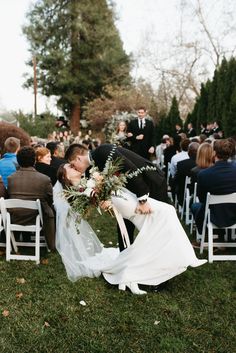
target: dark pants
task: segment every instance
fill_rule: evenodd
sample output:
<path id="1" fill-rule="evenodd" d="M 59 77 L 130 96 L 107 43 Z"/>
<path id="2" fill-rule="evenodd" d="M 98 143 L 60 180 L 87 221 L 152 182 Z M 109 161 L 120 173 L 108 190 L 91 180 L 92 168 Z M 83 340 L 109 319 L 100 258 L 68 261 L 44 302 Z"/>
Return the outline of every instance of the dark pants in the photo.
<path id="1" fill-rule="evenodd" d="M 130 243 L 131 245 L 134 241 L 134 231 L 135 227 L 133 223 L 130 221 L 126 219 L 124 219 L 124 220 L 129 237 Z M 123 239 L 121 235 L 120 229 L 118 224 L 117 223 L 118 239 L 118 240 L 120 252 L 124 250 L 127 246 L 127 244 L 124 244 Z"/>

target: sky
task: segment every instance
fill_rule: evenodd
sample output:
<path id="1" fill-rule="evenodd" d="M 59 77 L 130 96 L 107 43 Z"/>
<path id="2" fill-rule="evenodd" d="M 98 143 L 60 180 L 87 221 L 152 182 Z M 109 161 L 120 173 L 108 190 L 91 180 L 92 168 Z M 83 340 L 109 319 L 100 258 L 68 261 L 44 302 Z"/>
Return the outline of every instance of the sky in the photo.
<path id="1" fill-rule="evenodd" d="M 113 0 L 116 5 L 116 12 L 118 16 L 116 23 L 120 33 L 126 53 L 134 53 L 137 62 L 132 73 L 133 77 L 136 79 L 141 76 L 150 80 L 150 71 L 148 65 L 139 58 L 138 54 L 140 50 L 145 50 L 145 44 L 150 48 L 155 48 L 155 40 L 162 41 L 163 45 L 161 50 L 164 52 L 164 45 L 166 37 L 173 38 L 173 34 L 177 32 L 180 28 L 180 19 L 179 12 L 181 4 L 189 4 L 194 0 Z M 30 68 L 26 66 L 25 62 L 30 59 L 27 42 L 22 33 L 22 26 L 26 20 L 25 16 L 31 4 L 36 2 L 36 0 L 0 0 L 0 43 L 1 47 L 0 56 L 0 112 L 6 110 L 10 111 L 12 110 L 16 111 L 21 110 L 25 113 L 32 113 L 34 108 L 34 103 L 33 90 L 21 88 L 24 82 L 24 73 L 29 72 Z M 47 107 L 56 114 L 60 114 L 57 109 L 54 101 L 48 99 L 37 94 L 38 113 L 45 111 Z M 204 6 L 208 5 L 208 13 L 212 15 L 212 4 L 220 3 L 222 7 L 217 19 L 213 13 L 213 27 L 219 23 L 224 4 L 226 0 L 203 0 Z M 192 16 L 187 16 L 191 21 L 186 23 L 185 35 L 189 34 L 190 42 L 195 34 L 191 31 L 192 21 Z M 232 14 L 236 11 L 235 0 L 231 1 L 227 0 L 227 6 L 226 10 L 230 10 Z M 234 6 L 235 11 L 227 8 L 230 3 Z"/>
<path id="2" fill-rule="evenodd" d="M 23 74 L 30 70 L 24 63 L 29 59 L 28 45 L 22 33 L 21 28 L 25 21 L 25 15 L 29 8 L 30 4 L 35 2 L 35 0 L 0 0 L 0 42 L 1 46 L 0 63 L 0 111 L 6 110 L 10 111 L 12 110 L 16 111 L 21 110 L 26 113 L 32 113 L 34 105 L 33 91 L 22 88 L 24 80 Z M 172 27 L 175 12 L 176 0 L 115 0 L 116 5 L 116 9 L 119 19 L 116 24 L 119 29 L 126 53 L 137 52 L 144 40 L 145 32 L 156 30 L 160 36 L 165 33 L 168 28 Z M 38 94 L 37 101 L 39 113 L 45 110 L 47 106 L 55 112 L 53 113 L 58 113 L 54 103 Z M 137 72 L 133 72 L 134 77 L 140 74 Z"/>

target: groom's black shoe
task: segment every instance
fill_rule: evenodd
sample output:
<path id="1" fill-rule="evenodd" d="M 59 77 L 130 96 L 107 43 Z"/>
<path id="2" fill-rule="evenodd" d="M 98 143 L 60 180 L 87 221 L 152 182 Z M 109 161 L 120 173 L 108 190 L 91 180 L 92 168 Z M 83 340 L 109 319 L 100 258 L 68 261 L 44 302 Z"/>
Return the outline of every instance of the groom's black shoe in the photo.
<path id="1" fill-rule="evenodd" d="M 168 282 L 170 281 L 165 281 L 165 282 L 158 284 L 160 285 L 151 286 L 151 288 L 152 292 L 157 293 L 166 289 L 168 285 Z"/>

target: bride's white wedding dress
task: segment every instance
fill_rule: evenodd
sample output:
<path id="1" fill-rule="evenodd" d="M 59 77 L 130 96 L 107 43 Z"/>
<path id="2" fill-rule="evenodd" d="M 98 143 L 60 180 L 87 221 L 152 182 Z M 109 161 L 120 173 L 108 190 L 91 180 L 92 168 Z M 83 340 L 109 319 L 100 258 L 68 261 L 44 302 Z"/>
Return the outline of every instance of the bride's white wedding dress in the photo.
<path id="1" fill-rule="evenodd" d="M 188 266 L 196 267 L 202 265 L 207 260 L 199 260 L 196 256 L 191 244 L 177 217 L 174 207 L 170 205 L 150 198 L 148 199 L 153 211 L 150 215 L 142 215 L 134 213 L 137 205 L 137 199 L 135 195 L 126 189 L 121 190 L 119 197 L 112 197 L 112 203 L 123 216 L 132 221 L 135 225 L 139 232 L 133 244 L 129 247 L 120 253 L 118 249 L 114 248 L 104 248 L 103 246 L 87 222 L 82 220 L 77 231 L 75 226 L 76 218 L 75 214 L 68 217 L 70 206 L 63 197 L 61 184 L 58 181 L 54 187 L 54 206 L 56 210 L 56 247 L 61 256 L 70 280 L 74 281 L 81 277 L 93 277 L 98 276 L 102 273 L 104 277 L 109 283 L 123 285 L 132 283 L 136 283 L 150 285 L 157 285 L 170 279 L 186 270 Z"/>

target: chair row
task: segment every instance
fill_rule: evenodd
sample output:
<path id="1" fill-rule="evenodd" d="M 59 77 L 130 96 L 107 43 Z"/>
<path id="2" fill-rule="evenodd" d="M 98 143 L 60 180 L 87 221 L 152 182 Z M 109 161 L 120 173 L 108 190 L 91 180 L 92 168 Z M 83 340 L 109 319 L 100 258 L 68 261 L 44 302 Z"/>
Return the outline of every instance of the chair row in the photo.
<path id="1" fill-rule="evenodd" d="M 44 237 L 39 235 L 42 229 L 43 223 L 41 204 L 39 198 L 35 201 L 16 199 L 7 199 L 1 198 L 0 201 L 1 214 L 0 215 L 0 231 L 5 231 L 6 239 L 6 243 L 0 243 L 0 246 L 6 246 L 6 261 L 15 260 L 30 260 L 35 261 L 38 265 L 40 262 L 40 247 L 47 247 Z M 11 215 L 14 214 L 14 208 L 19 212 L 20 209 L 24 210 L 26 209 L 36 213 L 35 223 L 31 225 L 25 225 L 12 223 L 11 219 Z M 27 242 L 23 241 L 18 241 L 16 240 L 14 232 L 29 232 L 31 236 L 31 241 Z M 18 247 L 34 247 L 34 255 L 27 255 L 19 254 Z"/>
<path id="2" fill-rule="evenodd" d="M 196 235 L 196 239 L 200 244 L 200 253 L 203 253 L 204 248 L 208 248 L 208 258 L 209 262 L 217 261 L 232 260 L 236 261 L 236 255 L 226 255 L 214 254 L 214 247 L 223 248 L 229 248 L 236 247 L 236 224 L 228 226 L 229 227 L 220 228 L 211 222 L 211 206 L 217 204 L 236 203 L 236 193 L 225 195 L 212 195 L 208 192 L 206 203 L 204 220 L 202 234 L 198 232 L 195 226 Z M 194 226 L 194 219 L 190 207 L 192 202 L 198 202 L 197 193 L 197 183 L 195 183 L 194 188 L 193 194 L 190 194 L 189 187 L 191 183 L 191 178 L 187 176 L 185 180 L 184 196 L 183 201 L 183 205 L 179 206 L 177 200 L 175 203 L 176 208 L 180 213 L 181 218 L 185 223 L 185 224 L 190 226 L 190 234 L 194 233 L 193 232 Z M 225 241 L 221 242 L 217 241 L 218 236 L 213 232 L 217 229 L 225 229 Z M 208 241 L 206 236 L 208 233 Z"/>

